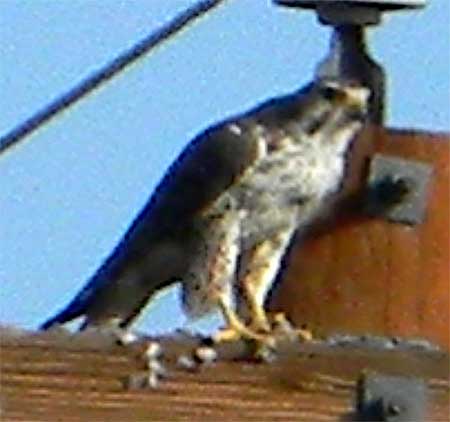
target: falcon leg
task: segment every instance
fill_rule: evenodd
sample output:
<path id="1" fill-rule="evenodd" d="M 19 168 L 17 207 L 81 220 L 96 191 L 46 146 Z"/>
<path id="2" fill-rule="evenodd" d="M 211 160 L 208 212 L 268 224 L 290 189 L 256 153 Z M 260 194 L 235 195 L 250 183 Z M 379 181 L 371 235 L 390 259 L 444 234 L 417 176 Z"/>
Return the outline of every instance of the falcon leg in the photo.
<path id="1" fill-rule="evenodd" d="M 217 214 L 212 220 L 209 229 L 209 234 L 212 241 L 206 257 L 206 266 L 208 270 L 207 282 L 204 282 L 207 300 L 219 307 L 225 321 L 225 327 L 212 336 L 213 342 L 218 343 L 228 341 L 236 341 L 240 339 L 253 340 L 260 343 L 267 344 L 265 337 L 249 329 L 236 313 L 233 306 L 233 287 L 240 248 L 239 249 L 240 237 L 240 220 L 238 212 L 229 212 L 221 217 Z"/>
<path id="2" fill-rule="evenodd" d="M 274 328 L 277 327 L 277 331 L 292 335 L 294 329 L 287 330 L 286 326 L 290 327 L 287 320 L 283 314 L 276 314 L 273 318 L 269 318 L 264 308 L 264 303 L 267 293 L 280 269 L 280 264 L 291 239 L 295 231 L 295 226 L 293 225 L 279 231 L 273 236 L 254 246 L 246 255 L 243 259 L 243 274 L 240 278 L 240 287 L 242 296 L 239 314 L 243 314 L 249 321 L 249 328 L 253 331 L 274 334 Z M 297 334 L 302 338 L 304 337 L 303 332 Z"/>
<path id="3" fill-rule="evenodd" d="M 242 265 L 243 274 L 239 276 L 240 290 L 242 295 L 240 311 L 248 318 L 251 327 L 257 331 L 268 332 L 271 330 L 271 325 L 268 320 L 264 307 L 264 301 L 268 291 L 279 270 L 281 259 L 292 234 L 293 230 L 284 230 L 271 238 L 267 239 L 256 245 L 250 250 L 246 254 L 243 258 Z"/>

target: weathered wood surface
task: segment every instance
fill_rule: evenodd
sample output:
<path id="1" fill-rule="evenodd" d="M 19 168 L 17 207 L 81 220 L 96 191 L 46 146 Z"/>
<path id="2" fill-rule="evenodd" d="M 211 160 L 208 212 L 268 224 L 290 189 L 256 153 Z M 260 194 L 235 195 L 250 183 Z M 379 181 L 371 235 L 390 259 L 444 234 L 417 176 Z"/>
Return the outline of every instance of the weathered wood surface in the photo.
<path id="1" fill-rule="evenodd" d="M 176 421 L 201 421 L 216 420 L 239 421 L 335 421 L 356 420 L 354 413 L 355 380 L 362 370 L 370 370 L 384 373 L 416 375 L 425 378 L 429 388 L 428 421 L 449 421 L 449 372 L 448 355 L 438 353 L 373 351 L 302 344 L 288 347 L 273 363 L 258 363 L 243 359 L 243 346 L 230 346 L 221 351 L 217 362 L 195 371 L 177 368 L 175 362 L 179 355 L 192 352 L 194 341 L 187 338 L 163 339 L 164 364 L 168 370 L 167 378 L 162 380 L 156 389 L 126 389 L 126 381 L 130 376 L 144 373 L 144 365 L 141 357 L 143 346 L 124 347 L 104 344 L 97 338 L 76 339 L 62 335 L 26 335 L 18 338 L 3 331 L 1 353 L 1 420 L 8 421 Z"/>

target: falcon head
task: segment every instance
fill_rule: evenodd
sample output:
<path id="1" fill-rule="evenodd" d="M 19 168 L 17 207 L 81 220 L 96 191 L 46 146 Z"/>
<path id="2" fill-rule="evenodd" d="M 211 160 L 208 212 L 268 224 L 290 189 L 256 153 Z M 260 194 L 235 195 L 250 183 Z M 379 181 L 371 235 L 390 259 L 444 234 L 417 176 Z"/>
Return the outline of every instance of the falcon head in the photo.
<path id="1" fill-rule="evenodd" d="M 335 148 L 339 151 L 345 150 L 354 135 L 362 126 L 366 118 L 367 109 L 370 92 L 367 88 L 348 81 L 323 80 L 315 83 L 311 89 L 312 91 L 308 101 L 301 111 L 302 117 L 296 121 L 300 122 L 299 128 L 307 137 L 309 143 L 313 142 L 319 143 L 324 146 Z"/>
<path id="2" fill-rule="evenodd" d="M 288 137 L 272 138 L 273 144 L 268 147 L 275 150 L 286 147 L 285 143 L 297 143 L 306 144 L 313 147 L 332 149 L 339 154 L 346 150 L 354 136 L 363 125 L 366 118 L 368 102 L 370 94 L 369 89 L 351 81 L 339 80 L 320 80 L 314 82 L 287 99 L 288 104 L 274 113 L 274 121 L 281 122 Z"/>

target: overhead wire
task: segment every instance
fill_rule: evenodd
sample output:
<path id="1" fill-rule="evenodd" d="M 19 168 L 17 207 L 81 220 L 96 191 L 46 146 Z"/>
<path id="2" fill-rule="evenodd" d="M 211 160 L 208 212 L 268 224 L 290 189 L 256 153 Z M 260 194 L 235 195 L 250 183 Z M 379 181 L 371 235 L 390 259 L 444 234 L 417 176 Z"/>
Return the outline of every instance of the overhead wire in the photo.
<path id="1" fill-rule="evenodd" d="M 0 154 L 18 143 L 48 122 L 56 116 L 104 84 L 147 53 L 167 40 L 191 23 L 227 0 L 202 0 L 189 7 L 177 15 L 169 22 L 139 41 L 102 67 L 91 74 L 68 91 L 55 99 L 0 138 Z"/>

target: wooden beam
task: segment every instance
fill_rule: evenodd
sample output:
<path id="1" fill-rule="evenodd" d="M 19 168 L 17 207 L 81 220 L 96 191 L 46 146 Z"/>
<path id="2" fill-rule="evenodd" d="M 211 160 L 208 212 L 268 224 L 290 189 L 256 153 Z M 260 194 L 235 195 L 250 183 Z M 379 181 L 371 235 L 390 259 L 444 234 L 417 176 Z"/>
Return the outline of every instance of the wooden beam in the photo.
<path id="1" fill-rule="evenodd" d="M 3 330 L 1 336 L 1 419 L 7 421 L 41 421 L 58 420 L 66 422 L 85 421 L 194 421 L 215 420 L 246 421 L 320 421 L 355 420 L 354 410 L 355 384 L 358 374 L 367 369 L 384 373 L 416 375 L 424 378 L 429 388 L 427 420 L 449 420 L 449 407 L 448 354 L 384 352 L 309 344 L 290 345 L 273 363 L 256 363 L 242 356 L 242 345 L 235 345 L 222 353 L 217 362 L 194 371 L 176 367 L 177 356 L 191 352 L 196 338 L 176 337 L 160 339 L 164 353 L 162 362 L 168 371 L 167 378 L 162 380 L 156 389 L 128 389 L 126 380 L 144 371 L 142 356 L 143 345 L 123 347 L 100 343 L 98 335 L 94 339 L 62 334 L 29 334 L 17 337 Z"/>

